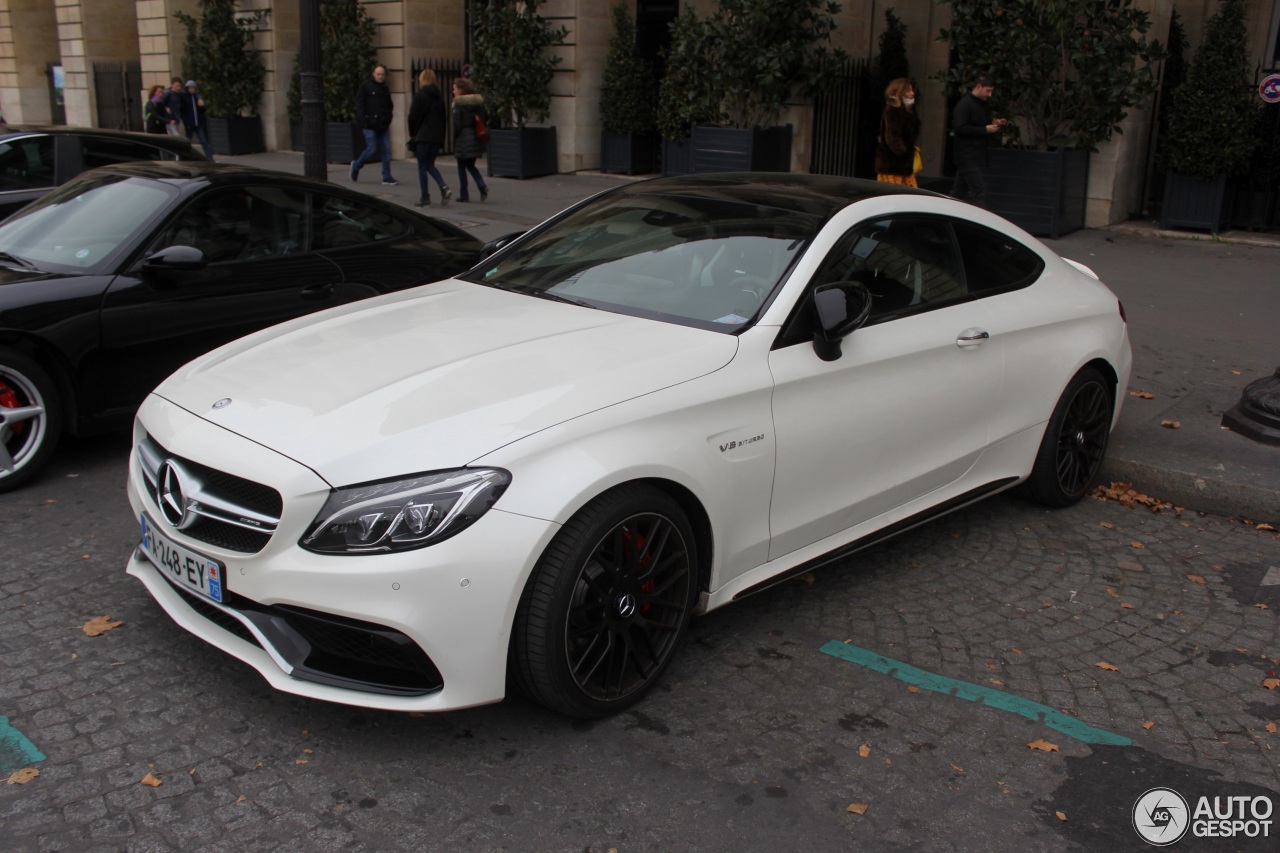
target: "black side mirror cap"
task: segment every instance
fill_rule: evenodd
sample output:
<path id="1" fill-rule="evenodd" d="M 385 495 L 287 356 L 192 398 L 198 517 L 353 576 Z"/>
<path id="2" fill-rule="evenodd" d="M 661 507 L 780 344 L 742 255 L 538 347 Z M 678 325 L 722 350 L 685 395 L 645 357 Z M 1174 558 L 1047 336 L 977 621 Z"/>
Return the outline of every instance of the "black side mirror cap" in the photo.
<path id="1" fill-rule="evenodd" d="M 842 281 L 817 286 L 812 295 L 818 327 L 814 330 L 814 349 L 819 358 L 826 362 L 840 359 L 842 340 L 865 323 L 870 314 L 872 306 L 872 296 L 863 283 L 852 281 Z"/>
<path id="2" fill-rule="evenodd" d="M 204 254 L 200 249 L 187 245 L 173 245 L 165 248 L 145 258 L 143 262 L 144 271 L 156 272 L 163 271 L 191 271 L 203 269 L 207 264 Z"/>
<path id="3" fill-rule="evenodd" d="M 486 243 L 483 246 L 480 253 L 480 260 L 484 260 L 507 246 L 526 233 L 525 231 L 517 231 L 508 233 Z"/>

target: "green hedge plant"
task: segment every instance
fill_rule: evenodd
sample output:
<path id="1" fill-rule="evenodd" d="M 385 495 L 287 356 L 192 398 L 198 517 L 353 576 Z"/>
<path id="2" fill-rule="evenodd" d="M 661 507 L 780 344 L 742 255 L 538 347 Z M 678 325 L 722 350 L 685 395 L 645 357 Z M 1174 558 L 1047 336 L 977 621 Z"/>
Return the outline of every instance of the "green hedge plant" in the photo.
<path id="1" fill-rule="evenodd" d="M 655 128 L 655 83 L 652 70 L 636 51 L 636 29 L 626 0 L 621 0 L 612 10 L 613 24 L 603 75 L 600 108 L 601 124 L 603 133 L 620 136 L 651 131 Z"/>
<path id="2" fill-rule="evenodd" d="M 325 120 L 333 122 L 349 122 L 354 120 L 355 96 L 360 85 L 371 73 L 378 60 L 376 47 L 377 23 L 358 0 L 319 0 L 319 27 L 321 42 L 321 66 Z M 301 96 L 301 55 L 296 53 L 287 99 L 289 117 L 293 121 L 302 121 Z"/>
<path id="3" fill-rule="evenodd" d="M 196 17 L 184 12 L 176 12 L 175 16 L 187 31 L 184 47 L 183 66 L 185 77 L 196 80 L 210 117 L 227 118 L 244 115 L 257 115 L 265 87 L 265 66 L 260 51 L 253 47 L 254 34 L 269 15 L 269 10 L 239 11 L 234 0 L 199 0 L 200 16 Z"/>
<path id="4" fill-rule="evenodd" d="M 485 99 L 487 111 L 499 126 L 523 128 L 526 124 L 544 122 L 550 113 L 550 81 L 561 58 L 548 50 L 563 43 L 568 33 L 567 28 L 554 26 L 538 14 L 540 0 L 484 0 L 473 7 L 475 63 L 473 73 Z"/>

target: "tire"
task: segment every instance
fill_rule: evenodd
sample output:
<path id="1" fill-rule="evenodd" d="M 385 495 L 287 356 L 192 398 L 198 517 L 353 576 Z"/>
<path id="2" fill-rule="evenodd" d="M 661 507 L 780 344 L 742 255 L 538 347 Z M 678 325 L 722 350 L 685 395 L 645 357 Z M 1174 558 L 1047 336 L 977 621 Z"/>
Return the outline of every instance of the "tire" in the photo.
<path id="1" fill-rule="evenodd" d="M 509 669 L 514 686 L 534 701 L 562 714 L 584 719 L 613 715 L 640 700 L 658 681 L 680 646 L 691 615 L 697 588 L 697 553 L 691 526 L 678 504 L 663 491 L 635 484 L 610 491 L 582 508 L 560 531 L 540 559 L 522 595 L 514 624 Z"/>
<path id="2" fill-rule="evenodd" d="M 1052 507 L 1064 507 L 1076 503 L 1084 496 L 1097 473 L 1105 454 L 1110 436 L 1113 408 L 1111 386 L 1097 369 L 1087 366 L 1075 375 L 1064 391 L 1051 416 L 1029 477 L 1019 487 L 1019 494 L 1028 500 Z"/>
<path id="3" fill-rule="evenodd" d="M 0 493 L 20 486 L 35 476 L 48 461 L 54 451 L 62 430 L 62 406 L 55 383 L 41 367 L 26 355 L 11 349 L 0 347 Z"/>

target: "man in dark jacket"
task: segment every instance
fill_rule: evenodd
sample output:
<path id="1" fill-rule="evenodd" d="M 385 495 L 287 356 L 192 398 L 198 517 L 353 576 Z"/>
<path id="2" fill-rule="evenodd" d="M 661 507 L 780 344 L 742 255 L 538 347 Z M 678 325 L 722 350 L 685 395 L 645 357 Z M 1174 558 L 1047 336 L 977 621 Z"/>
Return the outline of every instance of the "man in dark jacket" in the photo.
<path id="1" fill-rule="evenodd" d="M 387 73 L 384 65 L 375 66 L 370 77 L 363 82 L 357 91 L 355 112 L 357 121 L 361 128 L 366 142 L 366 148 L 350 166 L 350 179 L 356 182 L 361 167 L 380 152 L 382 167 L 382 184 L 393 185 L 398 183 L 392 176 L 390 165 L 391 159 L 389 129 L 392 120 L 393 104 L 390 91 L 385 81 Z"/>
<path id="2" fill-rule="evenodd" d="M 185 86 L 185 91 L 178 98 L 180 117 L 185 127 L 188 140 L 194 141 L 198 140 L 206 157 L 213 159 L 214 152 L 209 140 L 205 104 L 197 89 L 197 84 L 195 80 L 187 80 Z"/>
<path id="3" fill-rule="evenodd" d="M 989 146 L 991 138 L 1008 122 L 1004 118 L 993 118 L 988 102 L 994 91 L 993 83 L 987 75 L 979 75 L 971 92 L 960 98 L 953 111 L 952 120 L 954 138 L 953 155 L 956 171 L 952 195 L 956 198 L 984 207 L 986 190 L 985 171 L 989 163 Z"/>

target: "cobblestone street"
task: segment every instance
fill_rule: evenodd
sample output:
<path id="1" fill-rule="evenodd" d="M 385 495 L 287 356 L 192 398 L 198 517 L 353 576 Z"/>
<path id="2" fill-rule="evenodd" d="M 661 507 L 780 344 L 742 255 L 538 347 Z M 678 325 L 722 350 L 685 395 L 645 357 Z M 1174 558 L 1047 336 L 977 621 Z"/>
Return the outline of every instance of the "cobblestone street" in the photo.
<path id="1" fill-rule="evenodd" d="M 310 701 L 272 692 L 254 671 L 180 630 L 122 568 L 139 535 L 122 496 L 125 436 L 72 445 L 40 484 L 0 498 L 6 557 L 0 570 L 0 713 L 45 756 L 34 780 L 0 786 L 4 848 L 16 850 L 569 850 L 960 849 L 1003 850 L 1144 849 L 1130 822 L 1137 796 L 1158 785 L 1186 796 L 1280 795 L 1280 691 L 1266 686 L 1279 669 L 1280 543 L 1275 532 L 1219 517 L 1162 513 L 1094 500 L 1054 513 L 1001 496 L 695 621 L 689 642 L 660 689 L 630 713 L 595 723 L 573 723 L 518 700 L 443 716 L 391 714 Z M 885 674 L 823 650 L 830 641 L 920 669 L 930 678 Z M 1177 849 L 1274 850 L 1274 839 L 1196 839 L 1188 835 Z M 105 614 L 124 624 L 93 638 L 81 626 Z M 1092 743 L 1053 726 L 1058 717 L 1100 733 Z M 1037 719 L 1010 710 L 1044 705 Z M 980 687 L 1007 697 L 982 704 Z"/>

